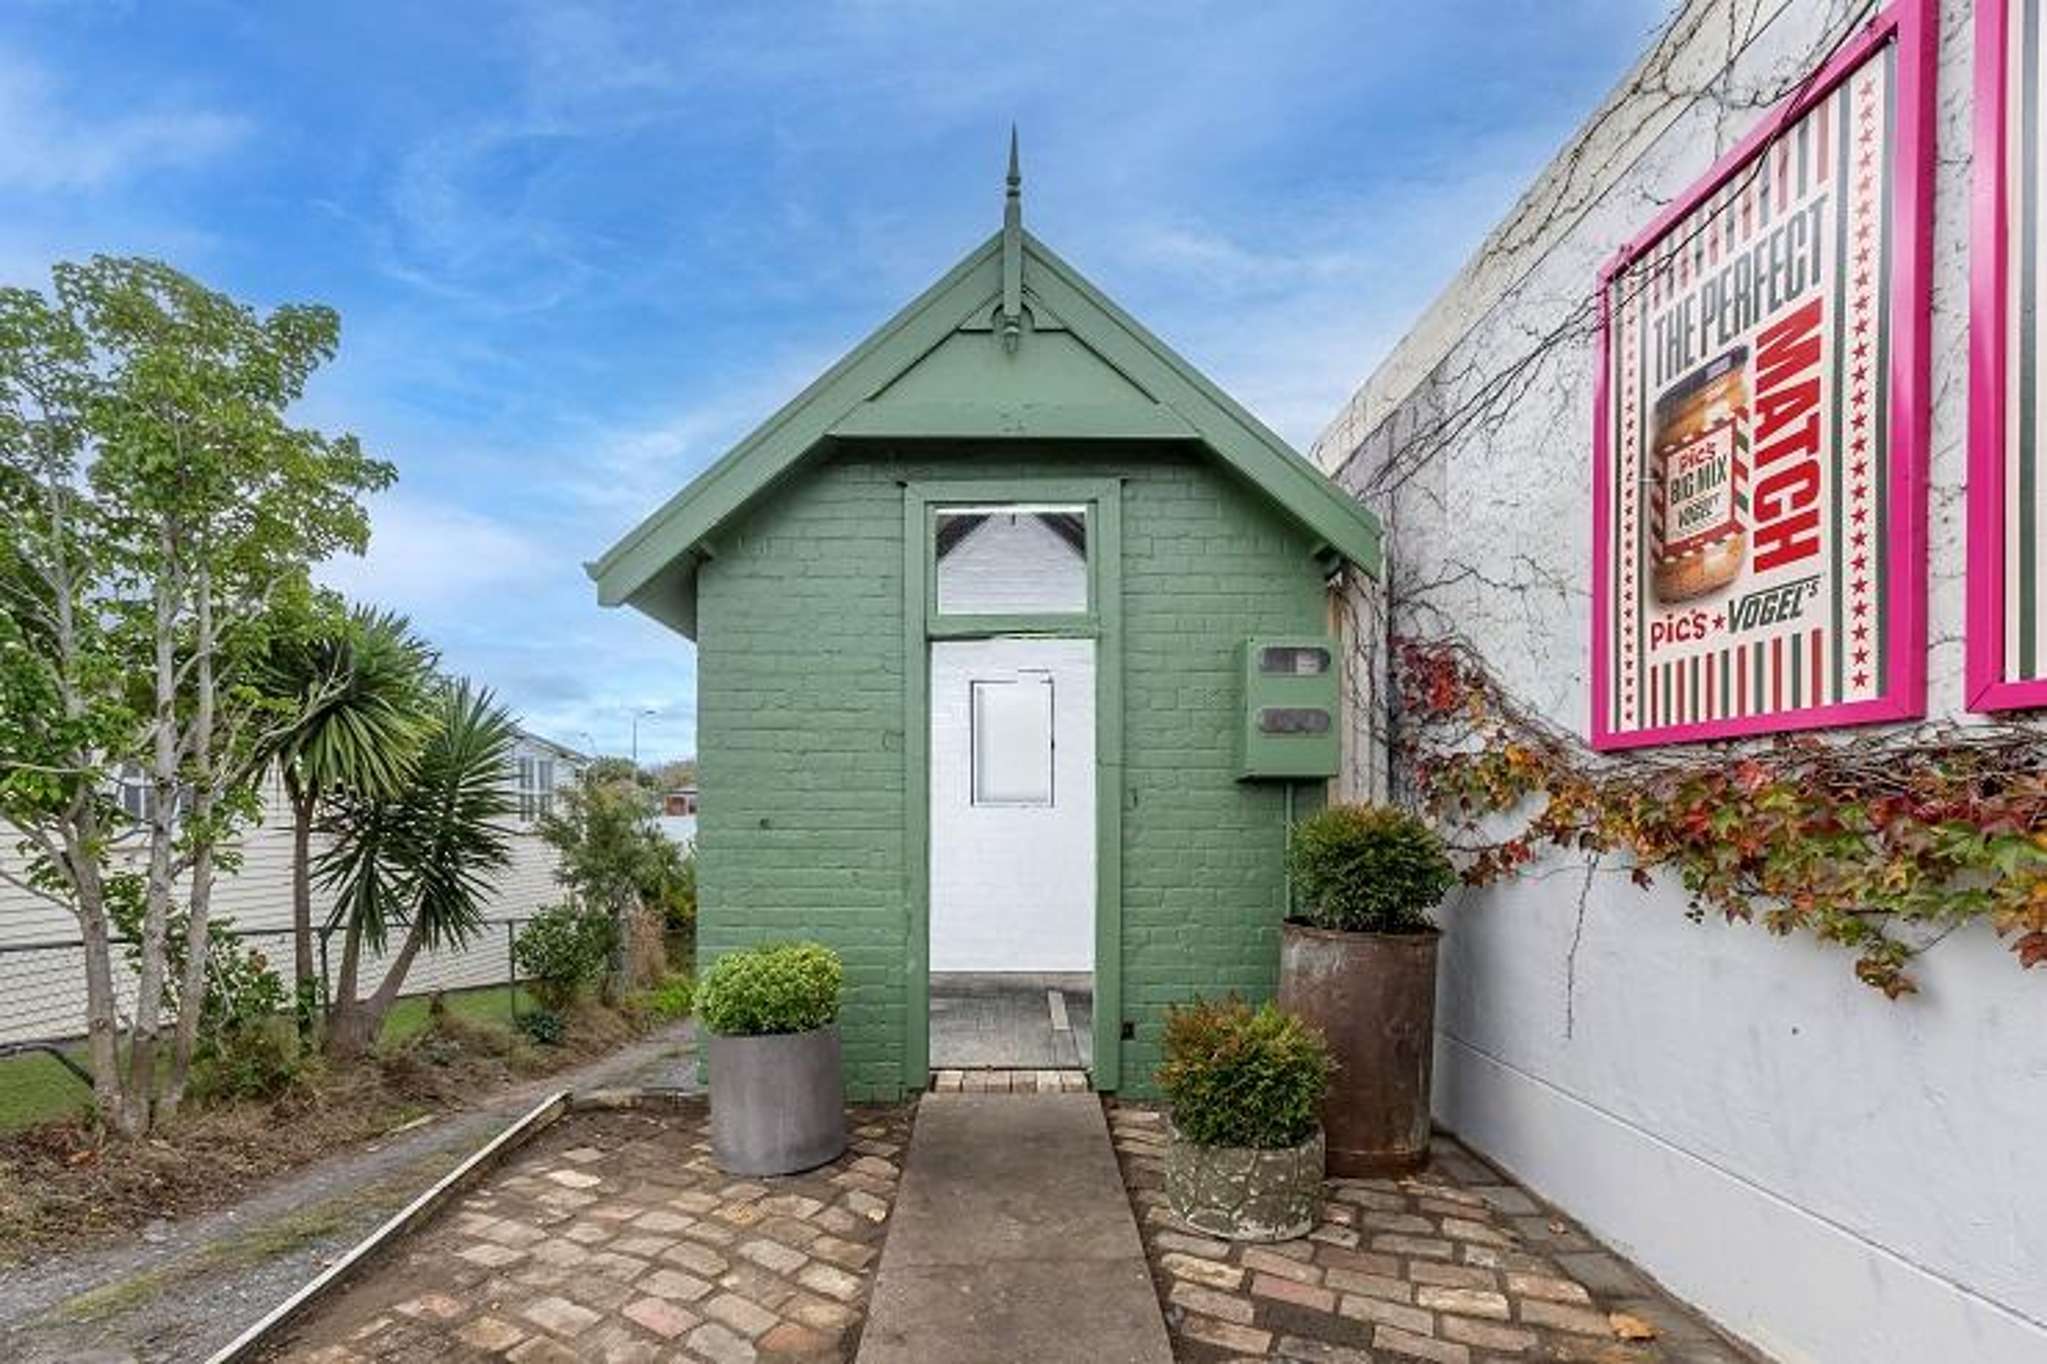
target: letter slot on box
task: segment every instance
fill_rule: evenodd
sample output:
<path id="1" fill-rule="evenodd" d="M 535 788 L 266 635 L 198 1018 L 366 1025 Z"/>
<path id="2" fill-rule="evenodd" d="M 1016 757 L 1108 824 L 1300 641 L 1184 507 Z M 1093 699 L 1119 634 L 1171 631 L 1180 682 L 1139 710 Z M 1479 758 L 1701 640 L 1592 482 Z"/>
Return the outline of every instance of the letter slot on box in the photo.
<path id="1" fill-rule="evenodd" d="M 1239 779 L 1311 779 L 1335 776 L 1339 768 L 1339 670 L 1336 643 L 1330 636 L 1251 639 L 1240 648 L 1242 715 L 1239 727 Z"/>

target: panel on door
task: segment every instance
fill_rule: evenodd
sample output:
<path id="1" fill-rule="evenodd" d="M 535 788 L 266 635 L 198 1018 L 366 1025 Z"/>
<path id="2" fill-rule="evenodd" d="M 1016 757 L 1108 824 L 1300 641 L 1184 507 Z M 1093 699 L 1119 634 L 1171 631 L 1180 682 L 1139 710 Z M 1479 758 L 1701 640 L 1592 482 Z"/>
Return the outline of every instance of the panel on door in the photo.
<path id="1" fill-rule="evenodd" d="M 935 972 L 1084 972 L 1093 970 L 1095 890 L 1095 822 L 1094 641 L 993 639 L 934 643 L 931 648 L 930 837 L 930 969 Z"/>

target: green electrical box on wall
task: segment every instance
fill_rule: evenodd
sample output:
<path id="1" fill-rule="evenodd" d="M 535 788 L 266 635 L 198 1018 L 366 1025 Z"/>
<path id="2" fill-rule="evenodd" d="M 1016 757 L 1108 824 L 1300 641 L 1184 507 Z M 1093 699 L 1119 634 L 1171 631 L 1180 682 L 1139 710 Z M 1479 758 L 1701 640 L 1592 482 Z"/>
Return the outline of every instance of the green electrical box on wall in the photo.
<path id="1" fill-rule="evenodd" d="M 1337 722 L 1340 701 L 1338 659 L 1335 641 L 1326 635 L 1252 639 L 1240 647 L 1240 673 L 1243 703 L 1239 734 L 1239 779 L 1300 779 L 1333 777 L 1339 772 L 1340 750 Z"/>

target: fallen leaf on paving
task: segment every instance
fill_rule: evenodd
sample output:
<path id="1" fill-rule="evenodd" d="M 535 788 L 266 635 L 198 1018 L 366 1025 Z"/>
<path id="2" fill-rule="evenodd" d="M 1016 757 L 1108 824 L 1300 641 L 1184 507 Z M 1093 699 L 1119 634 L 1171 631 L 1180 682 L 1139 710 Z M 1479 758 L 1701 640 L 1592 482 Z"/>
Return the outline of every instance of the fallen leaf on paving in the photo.
<path id="1" fill-rule="evenodd" d="M 1643 1341 L 1654 1339 L 1658 1333 L 1654 1326 L 1640 1318 L 1624 1312 L 1614 1312 L 1609 1314 L 1609 1322 L 1616 1336 L 1622 1340 Z"/>

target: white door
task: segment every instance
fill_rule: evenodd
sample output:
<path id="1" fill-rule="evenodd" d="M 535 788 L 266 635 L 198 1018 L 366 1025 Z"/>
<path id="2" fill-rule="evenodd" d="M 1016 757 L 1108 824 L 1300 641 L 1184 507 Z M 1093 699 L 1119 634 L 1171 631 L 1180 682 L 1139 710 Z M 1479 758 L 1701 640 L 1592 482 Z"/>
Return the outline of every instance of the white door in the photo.
<path id="1" fill-rule="evenodd" d="M 992 639 L 933 643 L 930 667 L 930 969 L 935 972 L 1087 972 L 1093 969 L 1095 902 L 1095 642 L 1065 639 Z"/>

